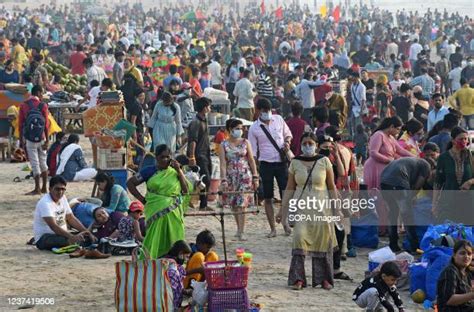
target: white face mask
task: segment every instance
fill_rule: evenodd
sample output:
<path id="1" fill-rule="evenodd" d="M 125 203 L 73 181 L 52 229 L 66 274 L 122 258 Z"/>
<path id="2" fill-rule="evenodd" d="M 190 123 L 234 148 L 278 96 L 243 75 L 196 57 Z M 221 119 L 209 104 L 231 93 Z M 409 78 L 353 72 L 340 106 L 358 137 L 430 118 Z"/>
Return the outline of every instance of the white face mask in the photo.
<path id="1" fill-rule="evenodd" d="M 233 129 L 231 133 L 232 137 L 236 139 L 241 138 L 243 133 L 243 130 L 241 129 Z"/>
<path id="2" fill-rule="evenodd" d="M 266 112 L 261 112 L 260 117 L 262 120 L 267 121 L 271 120 L 272 114 L 272 112 L 270 111 Z"/>
<path id="3" fill-rule="evenodd" d="M 316 145 L 302 145 L 301 148 L 301 150 L 304 156 L 311 156 L 315 155 L 316 147 Z"/>

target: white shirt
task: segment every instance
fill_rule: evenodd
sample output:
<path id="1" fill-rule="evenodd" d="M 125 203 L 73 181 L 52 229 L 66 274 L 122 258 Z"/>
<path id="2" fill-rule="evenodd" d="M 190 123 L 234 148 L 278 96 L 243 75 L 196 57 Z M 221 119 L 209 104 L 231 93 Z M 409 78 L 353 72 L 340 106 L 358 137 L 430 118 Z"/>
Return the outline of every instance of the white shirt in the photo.
<path id="1" fill-rule="evenodd" d="M 291 50 L 291 46 L 287 41 L 283 41 L 279 46 L 279 49 L 278 49 L 280 53 L 282 52 L 283 48 L 286 48 L 288 52 L 289 51 Z"/>
<path id="2" fill-rule="evenodd" d="M 396 95 L 394 94 L 398 95 L 400 93 L 399 89 L 404 82 L 405 84 L 405 81 L 401 79 L 399 80 L 393 80 L 389 83 L 393 94 Z"/>
<path id="3" fill-rule="evenodd" d="M 316 86 L 320 86 L 324 84 L 322 81 L 310 81 L 306 79 L 304 79 L 296 86 L 295 91 L 296 96 L 301 99 L 302 105 L 304 109 L 312 108 L 315 106 L 314 89 L 315 88 L 310 88 Z"/>
<path id="4" fill-rule="evenodd" d="M 440 121 L 443 120 L 445 115 L 449 113 L 449 111 L 448 107 L 444 106 L 442 106 L 437 112 L 436 109 L 432 109 L 429 113 L 428 115 L 427 126 L 427 131 L 431 131 L 435 124 Z"/>
<path id="5" fill-rule="evenodd" d="M 237 108 L 253 108 L 254 106 L 254 102 L 253 100 L 256 94 L 253 92 L 254 86 L 250 81 L 248 78 L 241 78 L 236 84 L 233 93 L 233 95 L 238 98 Z"/>
<path id="6" fill-rule="evenodd" d="M 361 108 L 362 104 L 366 101 L 366 89 L 365 85 L 361 82 L 359 82 L 359 83 L 351 85 L 352 110 L 353 114 L 354 113 L 355 117 L 359 117 L 361 112 Z"/>
<path id="7" fill-rule="evenodd" d="M 397 57 L 398 57 L 398 52 L 399 48 L 397 44 L 394 42 L 392 42 L 387 45 L 386 52 L 385 56 L 388 61 L 390 59 L 390 55 L 393 54 Z"/>
<path id="8" fill-rule="evenodd" d="M 212 85 L 221 85 L 222 83 L 222 75 L 221 70 L 222 70 L 221 66 L 218 62 L 214 61 L 212 61 L 208 66 L 208 70 L 211 76 L 211 81 Z"/>
<path id="9" fill-rule="evenodd" d="M 87 42 L 90 46 L 91 45 L 94 43 L 94 36 L 91 31 L 87 36 Z"/>
<path id="10" fill-rule="evenodd" d="M 103 79 L 106 78 L 107 78 L 107 76 L 103 68 L 96 66 L 98 65 L 93 65 L 86 71 L 87 81 L 87 86 L 90 87 L 90 85 L 91 81 L 96 80 L 101 84 Z"/>
<path id="11" fill-rule="evenodd" d="M 119 40 L 124 46 L 127 51 L 130 45 L 130 42 L 128 38 L 124 36 L 125 37 L 123 37 Z"/>
<path id="12" fill-rule="evenodd" d="M 148 31 L 146 31 L 146 32 L 142 34 L 141 38 L 141 42 L 144 47 L 145 45 L 148 41 L 151 42 L 152 42 L 154 38 L 153 34 Z"/>
<path id="13" fill-rule="evenodd" d="M 97 100 L 100 93 L 101 92 L 100 87 L 101 86 L 96 86 L 89 90 L 88 94 L 90 98 L 90 99 L 87 105 L 89 109 L 90 108 L 95 107 L 97 104 Z"/>
<path id="14" fill-rule="evenodd" d="M 244 59 L 243 57 L 239 59 L 237 66 L 238 68 L 242 67 L 245 68 L 247 67 L 245 57 Z"/>
<path id="15" fill-rule="evenodd" d="M 54 232 L 44 220 L 43 217 L 53 217 L 55 220 L 57 225 L 67 231 L 66 214 L 72 214 L 72 212 L 66 197 L 64 196 L 60 199 L 59 203 L 55 203 L 52 199 L 49 193 L 41 198 L 38 202 L 36 206 L 34 214 L 33 228 L 35 243 L 45 234 L 55 234 Z"/>
<path id="16" fill-rule="evenodd" d="M 417 60 L 417 56 L 423 49 L 423 47 L 418 43 L 414 43 L 410 46 L 409 55 L 409 59 L 412 60 Z"/>
<path id="17" fill-rule="evenodd" d="M 452 92 L 454 92 L 461 88 L 461 82 L 460 84 L 462 68 L 458 66 L 450 71 L 448 75 L 448 77 L 451 82 L 451 86 Z"/>
<path id="18" fill-rule="evenodd" d="M 456 45 L 452 43 L 448 45 L 447 48 L 446 54 L 446 58 L 449 60 L 450 55 L 455 53 Z"/>

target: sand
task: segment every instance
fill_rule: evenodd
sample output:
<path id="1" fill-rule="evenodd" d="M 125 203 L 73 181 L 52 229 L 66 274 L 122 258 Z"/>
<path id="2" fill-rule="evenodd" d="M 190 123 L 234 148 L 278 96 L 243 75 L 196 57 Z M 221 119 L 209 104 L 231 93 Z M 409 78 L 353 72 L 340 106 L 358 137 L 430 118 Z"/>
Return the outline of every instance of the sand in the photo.
<path id="1" fill-rule="evenodd" d="M 0 216 L 0 248 L 1 252 L 0 277 L 0 311 L 12 311 L 18 308 L 14 306 L 9 306 L 5 296 L 29 296 L 54 298 L 55 304 L 51 306 L 36 306 L 28 311 L 114 311 L 115 263 L 129 257 L 113 257 L 102 260 L 71 259 L 66 255 L 56 255 L 47 251 L 40 251 L 33 247 L 25 244 L 32 236 L 33 211 L 40 196 L 28 196 L 22 195 L 33 188 L 33 180 L 27 180 L 17 183 L 12 182 L 14 177 L 27 175 L 20 170 L 24 164 L 0 163 Z M 367 264 L 368 249 L 358 249 L 358 257 L 349 259 L 342 263 L 343 270 L 354 278 L 355 282 L 337 281 L 333 290 L 327 291 L 320 288 L 308 288 L 298 292 L 290 289 L 286 285 L 291 253 L 291 237 L 284 237 L 282 227 L 278 228 L 278 237 L 271 239 L 266 238 L 268 227 L 265 215 L 262 211 L 259 215 L 249 215 L 247 223 L 248 242 L 238 242 L 233 237 L 236 227 L 232 217 L 225 218 L 228 252 L 229 258 L 233 258 L 235 248 L 242 247 L 253 253 L 254 257 L 252 270 L 250 274 L 248 290 L 250 300 L 264 305 L 264 311 L 360 311 L 352 301 L 351 296 L 358 283 L 363 279 Z M 218 242 L 216 249 L 219 254 L 223 255 L 220 224 L 215 217 L 189 217 L 185 220 L 187 241 L 193 242 L 198 232 L 206 228 L 214 233 Z M 68 183 L 66 197 L 90 196 L 93 185 L 92 182 Z M 408 307 L 407 311 L 417 311 L 417 307 L 409 301 L 407 292 L 402 292 L 403 298 Z M 86 154 L 86 159 L 91 159 L 88 141 L 82 139 L 82 143 Z M 307 272 L 310 272 L 310 262 L 307 260 Z"/>

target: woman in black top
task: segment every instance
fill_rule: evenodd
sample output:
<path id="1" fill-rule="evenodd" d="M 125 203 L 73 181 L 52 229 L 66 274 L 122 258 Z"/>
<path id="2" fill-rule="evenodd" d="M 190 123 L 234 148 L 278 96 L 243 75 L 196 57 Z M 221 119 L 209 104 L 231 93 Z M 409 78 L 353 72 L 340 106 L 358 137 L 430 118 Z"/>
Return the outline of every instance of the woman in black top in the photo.
<path id="1" fill-rule="evenodd" d="M 461 240 L 456 242 L 450 264 L 446 267 L 439 277 L 437 285 L 437 297 L 438 311 L 443 312 L 469 312 L 474 311 L 474 293 L 471 287 L 472 274 L 469 269 L 469 265 L 471 264 L 473 247 L 469 241 Z"/>

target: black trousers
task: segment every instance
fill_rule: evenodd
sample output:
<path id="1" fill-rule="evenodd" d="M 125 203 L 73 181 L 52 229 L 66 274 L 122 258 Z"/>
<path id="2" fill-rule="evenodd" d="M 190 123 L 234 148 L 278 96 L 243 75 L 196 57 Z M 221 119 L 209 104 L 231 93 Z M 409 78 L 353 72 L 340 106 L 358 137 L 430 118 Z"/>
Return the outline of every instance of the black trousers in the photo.
<path id="1" fill-rule="evenodd" d="M 287 184 L 288 174 L 288 168 L 286 163 L 282 162 L 272 163 L 261 161 L 260 163 L 259 170 L 262 181 L 263 187 L 263 191 L 264 199 L 272 199 L 274 196 L 274 180 L 276 178 L 279 189 L 281 198 L 283 198 L 283 190 L 285 190 Z"/>
<path id="2" fill-rule="evenodd" d="M 414 192 L 398 187 L 388 185 L 381 183 L 382 195 L 389 208 L 389 234 L 390 248 L 399 249 L 398 242 L 399 238 L 398 233 L 398 219 L 400 215 L 405 225 L 403 226 L 406 228 L 411 249 L 414 251 L 419 247 L 419 243 L 416 231 L 416 226 L 414 224 L 413 208 L 412 201 L 414 196 Z"/>
<path id="3" fill-rule="evenodd" d="M 333 265 L 334 271 L 340 270 L 341 264 L 342 249 L 345 236 L 345 231 L 343 230 L 339 230 L 335 225 L 335 230 L 338 247 L 338 250 L 333 253 Z"/>
<path id="4" fill-rule="evenodd" d="M 55 234 L 44 234 L 36 243 L 37 248 L 41 250 L 51 250 L 54 248 L 59 248 L 64 247 L 69 245 L 68 240 L 66 237 Z"/>

